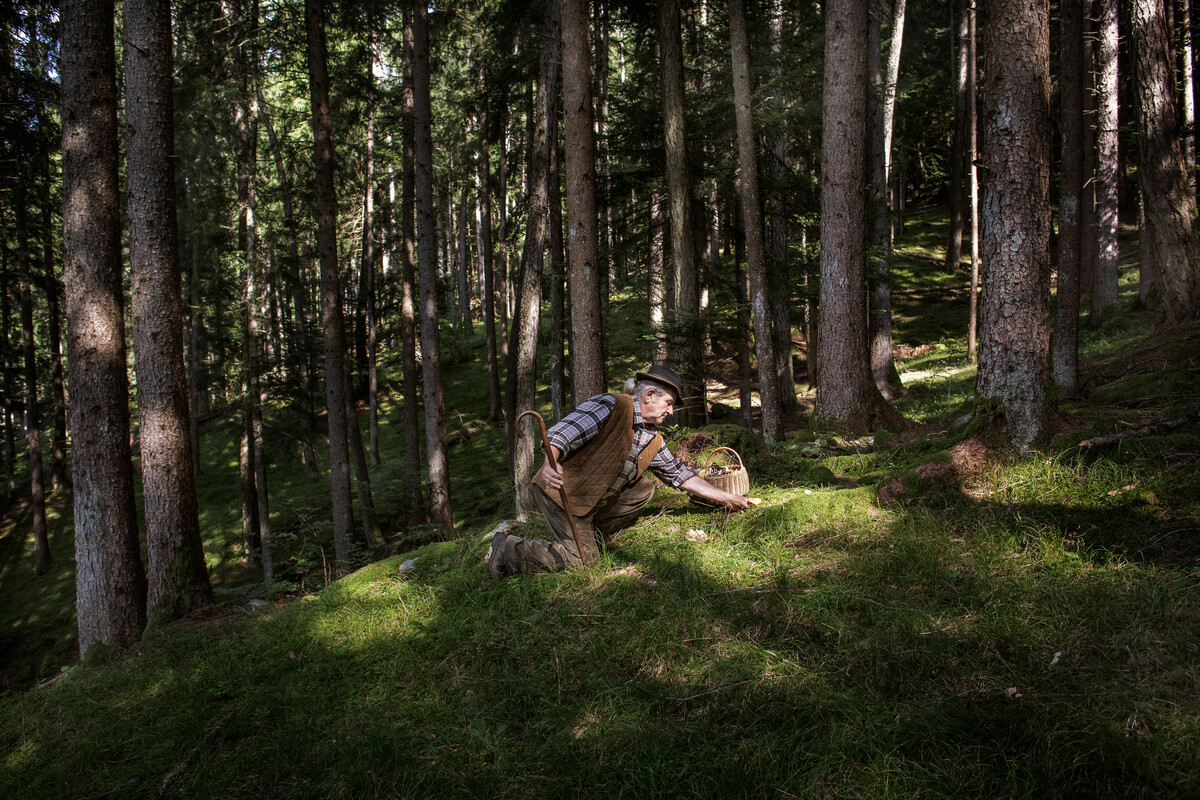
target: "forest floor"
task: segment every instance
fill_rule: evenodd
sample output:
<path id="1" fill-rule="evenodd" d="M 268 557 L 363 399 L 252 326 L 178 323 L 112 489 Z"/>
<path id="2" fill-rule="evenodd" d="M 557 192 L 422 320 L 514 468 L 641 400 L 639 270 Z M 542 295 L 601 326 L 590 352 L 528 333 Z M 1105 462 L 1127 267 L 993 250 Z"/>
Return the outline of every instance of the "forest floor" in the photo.
<path id="1" fill-rule="evenodd" d="M 200 493 L 208 559 L 222 604 L 148 635 L 135 652 L 85 669 L 74 665 L 70 509 L 62 494 L 52 502 L 55 569 L 35 577 L 24 508 L 11 509 L 0 537 L 0 662 L 9 691 L 0 698 L 0 797 L 745 797 L 1200 797 L 1200 326 L 1156 335 L 1149 312 L 1136 310 L 1136 268 L 1122 271 L 1123 309 L 1084 339 L 1084 397 L 1060 400 L 1057 439 L 1022 459 L 998 457 L 971 425 L 954 427 L 973 390 L 974 370 L 964 357 L 966 275 L 938 263 L 944 227 L 918 215 L 895 260 L 897 340 L 906 392 L 896 404 L 914 429 L 849 440 L 796 427 L 772 448 L 731 423 L 669 432 L 677 450 L 698 455 L 714 443 L 737 448 L 763 505 L 740 514 L 711 511 L 663 488 L 589 569 L 491 581 L 484 563 L 489 535 L 510 506 L 498 426 L 489 423 L 477 340 L 450 340 L 446 385 L 453 499 L 462 538 L 434 543 L 427 529 L 403 526 L 399 407 L 387 386 L 377 491 L 391 553 L 326 586 L 327 488 L 309 482 L 283 422 L 276 425 L 271 490 L 286 582 L 270 595 L 241 559 L 235 418 L 216 419 L 205 428 Z M 614 378 L 641 364 L 644 345 L 633 325 L 613 330 Z M 636 300 L 613 298 L 614 314 L 640 318 Z M 547 536 L 543 521 L 533 520 L 521 532 Z"/>

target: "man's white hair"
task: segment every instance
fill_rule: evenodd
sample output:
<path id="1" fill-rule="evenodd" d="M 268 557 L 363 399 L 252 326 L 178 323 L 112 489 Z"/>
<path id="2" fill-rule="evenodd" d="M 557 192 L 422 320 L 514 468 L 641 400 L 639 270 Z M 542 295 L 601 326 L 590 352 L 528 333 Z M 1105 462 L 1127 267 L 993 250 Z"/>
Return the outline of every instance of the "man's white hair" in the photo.
<path id="1" fill-rule="evenodd" d="M 639 380 L 635 377 L 630 377 L 624 382 L 623 387 L 624 393 L 637 397 L 640 401 L 644 399 L 647 392 L 652 389 L 657 391 L 674 397 L 674 391 L 667 385 L 658 381 L 647 379 Z"/>

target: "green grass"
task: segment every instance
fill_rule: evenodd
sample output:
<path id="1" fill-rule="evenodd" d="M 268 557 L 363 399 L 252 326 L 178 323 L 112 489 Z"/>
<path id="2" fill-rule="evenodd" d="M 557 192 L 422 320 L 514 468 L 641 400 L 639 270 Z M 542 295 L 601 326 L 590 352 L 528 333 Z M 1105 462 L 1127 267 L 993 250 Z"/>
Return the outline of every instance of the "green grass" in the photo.
<path id="1" fill-rule="evenodd" d="M 1083 439 L 1197 411 L 1196 327 L 1147 341 L 1149 314 L 1125 309 L 1084 339 L 1089 397 L 1062 403 L 1062 437 L 1025 459 L 992 461 L 961 479 L 918 489 L 890 505 L 877 502 L 878 487 L 946 454 L 963 436 L 948 425 L 973 388 L 960 330 L 901 363 L 909 391 L 897 406 L 920 425 L 914 432 L 850 441 L 800 432 L 769 448 L 732 424 L 704 431 L 741 451 L 763 505 L 738 515 L 704 509 L 665 489 L 614 537 L 601 562 L 583 571 L 489 580 L 483 534 L 508 512 L 501 426 L 488 423 L 477 355 L 446 370 L 447 429 L 473 433 L 451 450 L 452 495 L 463 538 L 404 551 L 424 533 L 400 534 L 399 405 L 385 402 L 380 498 L 394 553 L 313 594 L 282 593 L 256 613 L 240 601 L 263 590 L 241 559 L 234 420 L 208 425 L 201 501 L 211 573 L 227 603 L 150 634 L 132 653 L 85 669 L 69 665 L 69 519 L 54 519 L 55 572 L 37 580 L 24 541 L 0 536 L 0 636 L 26 642 L 29 656 L 45 652 L 20 682 L 59 677 L 0 699 L 0 797 L 151 797 L 160 792 L 187 797 L 736 797 L 887 798 L 1194 797 L 1200 795 L 1200 469 L 1198 425 L 1082 450 Z M 308 482 L 286 437 L 273 436 L 272 497 L 296 584 L 324 585 L 317 544 L 327 538 L 327 489 Z M 949 301 L 928 320 L 898 325 L 898 342 L 956 325 Z M 909 250 L 936 264 L 937 221 L 916 219 Z M 914 270 L 903 278 L 915 289 L 958 278 Z M 525 535 L 549 535 L 541 519 L 525 523 Z M 1121 289 L 1127 307 L 1136 288 L 1127 273 Z M 613 375 L 644 356 L 632 350 Z M 616 314 L 637 307 L 615 298 Z"/>

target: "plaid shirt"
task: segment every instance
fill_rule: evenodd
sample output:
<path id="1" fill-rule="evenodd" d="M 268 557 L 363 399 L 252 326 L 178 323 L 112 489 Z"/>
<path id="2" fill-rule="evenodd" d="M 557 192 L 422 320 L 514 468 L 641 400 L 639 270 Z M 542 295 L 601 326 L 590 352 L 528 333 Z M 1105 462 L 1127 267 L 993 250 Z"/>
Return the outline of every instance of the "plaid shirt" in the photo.
<path id="1" fill-rule="evenodd" d="M 563 461 L 596 436 L 615 406 L 616 397 L 606 394 L 590 398 L 548 430 L 549 441 L 559 452 Z M 655 436 L 654 426 L 643 421 L 638 400 L 634 397 L 634 441 L 621 471 L 602 499 L 610 498 L 638 477 L 636 473 L 638 457 Z M 648 469 L 664 483 L 676 489 L 696 474 L 673 455 L 663 440 Z"/>

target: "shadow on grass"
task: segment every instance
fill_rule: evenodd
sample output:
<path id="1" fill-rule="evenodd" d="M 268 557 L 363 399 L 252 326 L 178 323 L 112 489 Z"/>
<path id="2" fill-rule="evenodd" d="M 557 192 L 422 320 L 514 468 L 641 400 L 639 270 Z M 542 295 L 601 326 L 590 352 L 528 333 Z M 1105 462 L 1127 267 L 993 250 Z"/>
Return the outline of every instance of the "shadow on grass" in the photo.
<path id="1" fill-rule="evenodd" d="M 286 607 L 255 623 L 236 618 L 149 641 L 136 662 L 84 673 L 45 696 L 22 698 L 27 711 L 5 734 L 1 785 L 45 797 L 90 795 L 135 779 L 144 794 L 209 735 L 208 742 L 179 778 L 178 791 L 189 797 L 437 796 L 442 797 L 799 796 L 1160 797 L 1196 778 L 1194 695 L 1186 700 L 1186 631 L 1196 620 L 1195 586 L 1166 571 L 1089 559 L 1052 561 L 1013 545 L 1013 531 L 996 525 L 965 531 L 941 514 L 914 504 L 879 524 L 858 500 L 833 493 L 777 497 L 780 503 L 736 518 L 681 508 L 647 510 L 618 535 L 602 566 L 586 571 L 489 581 L 482 560 L 483 545 L 438 544 L 408 574 L 396 575 L 397 559 L 370 566 L 316 598 Z M 678 535 L 687 527 L 705 527 L 710 541 L 698 545 Z M 64 770 L 73 773 L 70 793 L 60 787 Z"/>

